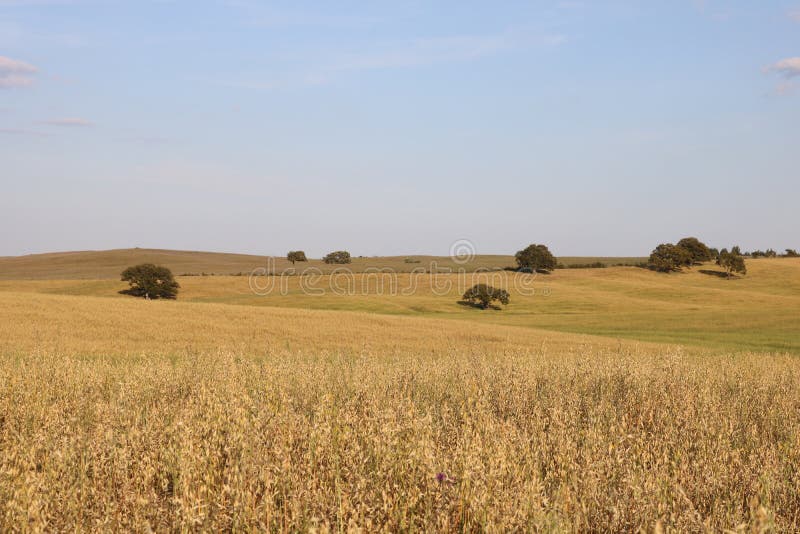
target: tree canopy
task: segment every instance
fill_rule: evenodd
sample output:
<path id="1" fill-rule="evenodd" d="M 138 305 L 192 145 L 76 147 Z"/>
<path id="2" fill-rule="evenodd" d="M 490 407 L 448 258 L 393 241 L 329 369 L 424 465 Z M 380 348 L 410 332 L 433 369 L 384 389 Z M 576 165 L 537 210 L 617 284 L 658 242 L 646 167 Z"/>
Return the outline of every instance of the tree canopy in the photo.
<path id="1" fill-rule="evenodd" d="M 289 251 L 286 256 L 287 260 L 293 264 L 296 262 L 304 262 L 308 261 L 304 251 Z"/>
<path id="2" fill-rule="evenodd" d="M 741 255 L 727 252 L 722 252 L 717 260 L 717 264 L 725 269 L 728 277 L 730 278 L 733 272 L 734 273 L 746 274 L 747 271 L 744 259 Z"/>
<path id="3" fill-rule="evenodd" d="M 676 245 L 683 248 L 691 255 L 692 262 L 699 263 L 712 260 L 712 252 L 705 244 L 695 237 L 687 237 L 680 240 Z"/>
<path id="4" fill-rule="evenodd" d="M 322 260 L 327 264 L 347 264 L 351 263 L 351 256 L 349 252 L 345 251 L 337 251 L 327 254 Z"/>
<path id="5" fill-rule="evenodd" d="M 545 245 L 541 244 L 532 244 L 524 249 L 517 252 L 515 256 L 519 269 L 524 271 L 535 272 L 540 270 L 545 271 L 550 271 L 556 268 L 557 264 L 556 259 Z"/>
<path id="6" fill-rule="evenodd" d="M 462 298 L 464 301 L 482 309 L 487 309 L 494 300 L 506 305 L 510 302 L 510 295 L 506 290 L 497 288 L 486 284 L 476 284 L 465 292 Z"/>
<path id="7" fill-rule="evenodd" d="M 649 263 L 650 268 L 661 272 L 668 272 L 679 271 L 685 266 L 691 265 L 692 261 L 692 255 L 686 248 L 669 243 L 658 245 L 652 252 L 649 258 Z"/>
<path id="8" fill-rule="evenodd" d="M 175 280 L 171 271 L 167 267 L 154 265 L 155 264 L 146 263 L 126 268 L 121 274 L 121 280 L 129 283 L 131 288 L 124 290 L 119 293 L 151 299 L 176 299 L 179 287 L 179 283 Z"/>

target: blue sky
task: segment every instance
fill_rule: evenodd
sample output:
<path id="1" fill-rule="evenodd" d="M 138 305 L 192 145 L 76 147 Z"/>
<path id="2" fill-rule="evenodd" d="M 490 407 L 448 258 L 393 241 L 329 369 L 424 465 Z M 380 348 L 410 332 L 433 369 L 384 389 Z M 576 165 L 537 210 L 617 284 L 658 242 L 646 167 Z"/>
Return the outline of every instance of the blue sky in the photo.
<path id="1" fill-rule="evenodd" d="M 661 2 L 507 2 L 439 1 L 341 2 L 0 0 L 0 255 L 133 246 L 278 254 L 300 247 L 315 257 L 343 247 L 355 255 L 447 253 L 453 240 L 470 239 L 480 253 L 511 253 L 532 242 L 546 242 L 557 255 L 646 255 L 655 245 L 693 234 L 715 246 L 800 248 L 797 215 L 800 186 L 800 0 L 784 2 L 665 1 Z"/>

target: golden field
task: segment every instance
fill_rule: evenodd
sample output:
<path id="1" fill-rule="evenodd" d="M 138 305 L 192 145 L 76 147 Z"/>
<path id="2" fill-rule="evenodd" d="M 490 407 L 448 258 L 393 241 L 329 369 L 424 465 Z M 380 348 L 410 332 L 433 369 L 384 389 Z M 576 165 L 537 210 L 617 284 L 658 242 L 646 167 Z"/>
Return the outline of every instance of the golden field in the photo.
<path id="1" fill-rule="evenodd" d="M 502 311 L 481 311 L 457 305 L 457 287 L 442 295 L 421 282 L 415 294 L 391 296 L 374 289 L 352 295 L 305 296 L 290 276 L 287 295 L 255 296 L 248 290 L 246 277 L 184 277 L 178 302 L 144 301 L 118 295 L 120 284 L 113 280 L 5 281 L 0 291 L 0 531 L 573 531 L 797 531 L 800 527 L 800 366 L 797 356 L 800 261 L 779 259 L 748 261 L 749 275 L 733 281 L 702 274 L 663 275 L 630 268 L 558 271 L 540 282 L 550 293 L 516 298 Z"/>

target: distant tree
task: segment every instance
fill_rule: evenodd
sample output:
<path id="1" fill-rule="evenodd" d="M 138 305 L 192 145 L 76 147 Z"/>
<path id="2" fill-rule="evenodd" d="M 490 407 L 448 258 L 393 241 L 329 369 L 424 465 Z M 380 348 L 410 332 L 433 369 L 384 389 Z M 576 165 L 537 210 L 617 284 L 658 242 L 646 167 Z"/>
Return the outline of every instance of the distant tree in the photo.
<path id="1" fill-rule="evenodd" d="M 290 261 L 293 265 L 297 262 L 304 262 L 308 261 L 304 251 L 289 251 L 286 257 L 288 261 Z"/>
<path id="2" fill-rule="evenodd" d="M 725 270 L 729 279 L 732 273 L 737 273 L 746 274 L 747 271 L 744 259 L 741 255 L 730 253 L 721 253 L 719 259 L 717 260 L 717 264 L 725 269 Z"/>
<path id="3" fill-rule="evenodd" d="M 689 251 L 682 247 L 672 244 L 659 244 L 652 252 L 649 258 L 648 264 L 651 269 L 663 272 L 668 272 L 679 271 L 685 266 L 691 265 L 692 261 L 692 257 Z"/>
<path id="4" fill-rule="evenodd" d="M 716 260 L 718 257 L 720 253 L 718 249 L 716 248 L 709 248 L 710 256 L 711 254 L 711 259 Z"/>
<path id="5" fill-rule="evenodd" d="M 767 257 L 772 258 L 777 257 L 777 252 L 773 249 L 770 248 L 765 251 L 765 257 Z"/>
<path id="6" fill-rule="evenodd" d="M 701 263 L 712 259 L 712 255 L 710 249 L 705 244 L 694 237 L 687 237 L 680 240 L 676 245 L 687 250 L 691 256 L 693 263 Z"/>
<path id="7" fill-rule="evenodd" d="M 737 245 L 738 246 L 733 246 L 730 252 L 730 253 L 734 255 L 741 256 L 742 254 L 739 246 Z"/>
<path id="8" fill-rule="evenodd" d="M 785 251 L 784 257 L 800 257 L 800 255 L 796 250 L 787 248 Z"/>
<path id="9" fill-rule="evenodd" d="M 327 254 L 322 260 L 327 264 L 347 264 L 351 263 L 351 256 L 349 252 L 345 251 L 337 251 Z"/>
<path id="10" fill-rule="evenodd" d="M 539 271 L 551 271 L 557 267 L 557 259 L 552 255 L 547 246 L 540 244 L 532 244 L 524 249 L 517 252 L 515 256 L 516 261 L 520 270 L 532 272 Z"/>
<path id="11" fill-rule="evenodd" d="M 486 309 L 490 306 L 492 301 L 497 301 L 507 306 L 511 297 L 506 290 L 495 288 L 486 284 L 476 284 L 464 293 L 463 300 L 482 309 Z"/>
<path id="12" fill-rule="evenodd" d="M 129 283 L 130 288 L 125 290 L 120 291 L 120 293 L 150 299 L 176 299 L 179 287 L 179 285 L 175 280 L 171 271 L 166 267 L 147 263 L 126 268 L 121 274 L 121 280 Z"/>

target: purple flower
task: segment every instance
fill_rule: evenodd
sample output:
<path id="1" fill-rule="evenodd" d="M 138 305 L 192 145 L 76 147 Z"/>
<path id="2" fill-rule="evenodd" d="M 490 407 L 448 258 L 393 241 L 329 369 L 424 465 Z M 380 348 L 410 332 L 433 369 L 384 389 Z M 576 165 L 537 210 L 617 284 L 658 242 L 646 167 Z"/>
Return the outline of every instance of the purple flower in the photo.
<path id="1" fill-rule="evenodd" d="M 441 473 L 437 473 L 436 478 L 436 480 L 440 483 L 442 483 L 446 481 L 448 477 L 447 476 L 445 473 L 439 472 Z"/>

